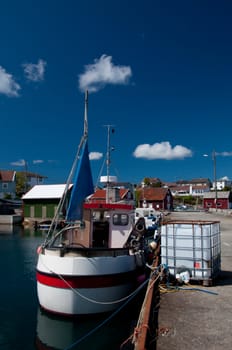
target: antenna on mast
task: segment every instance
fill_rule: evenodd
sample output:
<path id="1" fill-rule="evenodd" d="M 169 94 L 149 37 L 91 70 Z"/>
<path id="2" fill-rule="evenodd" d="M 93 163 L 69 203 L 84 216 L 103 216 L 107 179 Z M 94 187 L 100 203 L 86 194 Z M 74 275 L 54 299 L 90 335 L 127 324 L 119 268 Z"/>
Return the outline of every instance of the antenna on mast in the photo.
<path id="1" fill-rule="evenodd" d="M 114 149 L 111 147 L 110 138 L 110 131 L 114 132 L 113 125 L 104 125 L 106 126 L 108 130 L 107 131 L 107 150 L 106 161 L 107 179 L 106 196 L 106 203 L 110 202 L 109 201 L 109 184 L 110 174 L 109 169 L 110 171 L 111 155 L 111 151 Z"/>
<path id="2" fill-rule="evenodd" d="M 88 133 L 88 90 L 86 90 L 85 93 L 85 105 L 84 120 L 84 136 L 87 137 Z"/>

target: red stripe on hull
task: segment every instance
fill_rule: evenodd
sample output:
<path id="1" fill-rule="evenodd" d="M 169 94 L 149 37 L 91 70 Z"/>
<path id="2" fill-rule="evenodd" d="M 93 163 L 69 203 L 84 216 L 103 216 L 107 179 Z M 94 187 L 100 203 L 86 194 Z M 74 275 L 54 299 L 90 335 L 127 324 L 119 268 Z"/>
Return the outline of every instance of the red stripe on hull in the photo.
<path id="1" fill-rule="evenodd" d="M 134 271 L 130 272 L 112 275 L 94 276 L 69 276 L 65 275 L 60 277 L 56 275 L 47 274 L 37 271 L 36 277 L 38 282 L 45 285 L 52 287 L 61 288 L 65 288 L 67 289 L 71 287 L 74 288 L 99 288 L 110 287 L 124 284 L 130 282 L 136 282 L 136 275 Z"/>

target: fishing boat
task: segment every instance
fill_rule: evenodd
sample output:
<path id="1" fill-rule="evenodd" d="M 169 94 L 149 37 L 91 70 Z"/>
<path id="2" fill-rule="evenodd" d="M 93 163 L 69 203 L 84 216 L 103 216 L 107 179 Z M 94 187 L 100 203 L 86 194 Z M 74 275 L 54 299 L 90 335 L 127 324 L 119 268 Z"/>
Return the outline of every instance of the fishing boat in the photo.
<path id="1" fill-rule="evenodd" d="M 106 163 L 107 167 L 107 175 L 101 177 L 104 185 L 101 189 L 94 191 L 93 182 L 89 158 L 88 143 L 88 121 L 87 117 L 88 101 L 88 91 L 85 95 L 84 122 L 84 130 L 70 174 L 63 194 L 43 244 L 37 249 L 38 259 L 36 270 L 38 299 L 41 307 L 49 312 L 66 316 L 97 314 L 113 311 L 123 303 L 143 280 L 145 269 L 145 251 L 144 236 L 146 232 L 144 218 L 139 219 L 135 224 L 134 212 L 135 206 L 133 186 L 123 183 L 117 183 L 115 176 L 110 176 L 109 169 L 111 153 L 110 136 L 113 127 L 108 126 Z"/>

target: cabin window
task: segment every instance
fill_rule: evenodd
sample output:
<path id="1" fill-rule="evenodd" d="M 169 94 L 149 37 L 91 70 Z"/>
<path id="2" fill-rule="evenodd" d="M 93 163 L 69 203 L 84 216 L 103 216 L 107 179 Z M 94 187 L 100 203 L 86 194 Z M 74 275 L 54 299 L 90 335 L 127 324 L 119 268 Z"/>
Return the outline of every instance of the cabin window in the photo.
<path id="1" fill-rule="evenodd" d="M 108 211 L 104 211 L 100 210 L 102 211 L 94 211 L 93 214 L 93 220 L 98 221 L 106 221 L 109 217 Z"/>
<path id="2" fill-rule="evenodd" d="M 100 212 L 98 211 L 94 211 L 93 214 L 93 219 L 96 220 L 100 220 Z"/>
<path id="3" fill-rule="evenodd" d="M 124 226 L 128 225 L 129 219 L 128 215 L 124 214 L 114 214 L 113 217 L 113 224 L 116 225 Z"/>

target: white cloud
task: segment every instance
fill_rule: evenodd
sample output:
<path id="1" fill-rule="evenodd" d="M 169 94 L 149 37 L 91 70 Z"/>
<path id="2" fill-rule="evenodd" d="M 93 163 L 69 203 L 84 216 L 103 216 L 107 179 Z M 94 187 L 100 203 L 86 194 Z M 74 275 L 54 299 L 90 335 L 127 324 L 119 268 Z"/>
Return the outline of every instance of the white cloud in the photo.
<path id="1" fill-rule="evenodd" d="M 24 73 L 27 79 L 31 81 L 36 82 L 44 80 L 45 69 L 47 62 L 41 59 L 39 59 L 37 64 L 30 63 L 26 63 L 22 65 L 24 69 Z"/>
<path id="2" fill-rule="evenodd" d="M 33 160 L 32 163 L 35 164 L 40 164 L 45 162 L 42 160 Z"/>
<path id="3" fill-rule="evenodd" d="M 231 151 L 229 152 L 225 151 L 220 153 L 216 152 L 215 151 L 215 155 L 218 156 L 228 157 L 232 156 L 232 152 Z"/>
<path id="4" fill-rule="evenodd" d="M 24 159 L 20 159 L 20 160 L 10 163 L 11 165 L 16 166 L 25 166 L 26 164 L 25 160 Z"/>
<path id="5" fill-rule="evenodd" d="M 232 156 L 232 151 L 228 152 L 229 151 L 225 151 L 223 152 L 213 152 L 212 155 L 212 159 L 214 156 L 215 153 L 215 156 L 230 157 Z M 208 157 L 210 155 L 208 154 L 203 154 L 204 157 Z"/>
<path id="6" fill-rule="evenodd" d="M 12 75 L 6 72 L 6 70 L 2 67 L 0 65 L 0 94 L 2 94 L 6 95 L 10 97 L 16 97 L 20 95 L 18 93 L 21 88 L 19 84 L 16 83 Z"/>
<path id="7" fill-rule="evenodd" d="M 129 78 L 132 76 L 132 72 L 130 66 L 117 66 L 113 64 L 111 56 L 103 55 L 98 59 L 95 59 L 93 64 L 87 65 L 85 67 L 85 72 L 79 76 L 79 86 L 80 90 L 84 92 L 86 89 L 90 92 L 96 92 L 101 89 L 108 84 L 124 84 L 128 83 Z"/>
<path id="8" fill-rule="evenodd" d="M 168 160 L 177 159 L 181 159 L 192 156 L 192 151 L 189 149 L 183 146 L 179 145 L 172 147 L 169 142 L 165 141 L 167 142 L 156 143 L 152 145 L 146 144 L 142 144 L 137 146 L 133 154 L 136 158 L 143 158 L 151 160 L 154 159 L 164 159 Z"/>
<path id="9" fill-rule="evenodd" d="M 89 155 L 89 159 L 92 160 L 98 160 L 102 158 L 103 156 L 103 154 L 99 152 L 90 152 Z"/>

